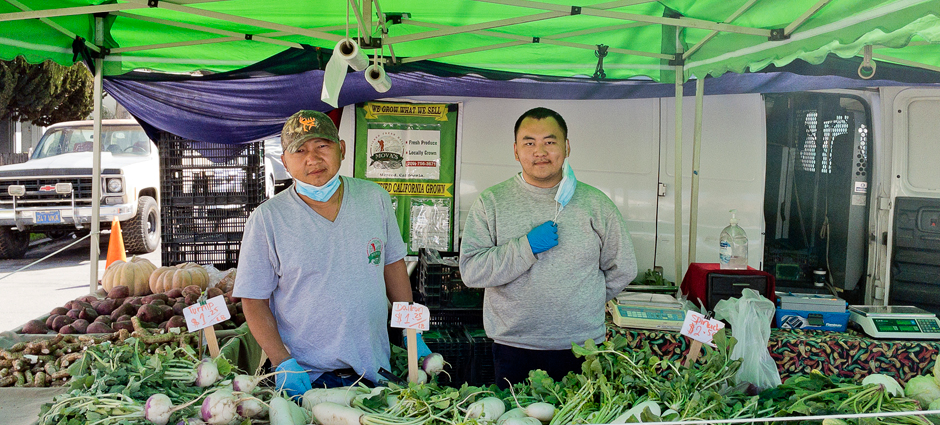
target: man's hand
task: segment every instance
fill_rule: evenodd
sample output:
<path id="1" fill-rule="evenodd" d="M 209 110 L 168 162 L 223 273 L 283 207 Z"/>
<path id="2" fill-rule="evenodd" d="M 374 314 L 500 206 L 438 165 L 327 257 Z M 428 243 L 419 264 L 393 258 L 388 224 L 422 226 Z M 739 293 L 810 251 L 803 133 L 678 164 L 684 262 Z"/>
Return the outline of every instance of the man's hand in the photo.
<path id="1" fill-rule="evenodd" d="M 433 352 L 429 348 L 424 341 L 421 333 L 417 333 L 417 339 L 416 337 L 417 345 L 417 356 L 419 359 L 431 354 Z M 406 350 L 408 346 L 408 338 L 406 334 L 403 339 Z"/>
<path id="2" fill-rule="evenodd" d="M 307 391 L 311 389 L 311 380 L 308 374 L 297 362 L 294 358 L 289 358 L 278 365 L 275 370 L 276 389 L 286 391 L 290 399 L 302 396 Z"/>
<path id="3" fill-rule="evenodd" d="M 557 225 L 552 221 L 550 220 L 534 228 L 528 232 L 527 236 L 529 244 L 534 255 L 548 250 L 558 245 Z"/>

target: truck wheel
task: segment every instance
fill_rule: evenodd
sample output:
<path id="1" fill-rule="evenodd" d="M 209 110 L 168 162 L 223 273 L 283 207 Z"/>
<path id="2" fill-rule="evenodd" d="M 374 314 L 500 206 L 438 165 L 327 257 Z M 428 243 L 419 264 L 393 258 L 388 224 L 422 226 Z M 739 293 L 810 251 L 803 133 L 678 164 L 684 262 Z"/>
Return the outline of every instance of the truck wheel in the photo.
<path id="1" fill-rule="evenodd" d="M 138 202 L 137 214 L 131 219 L 122 223 L 122 232 L 124 245 L 127 253 L 134 254 L 140 254 L 153 252 L 158 246 L 160 239 L 160 216 L 156 202 L 152 197 L 146 196 L 141 196 Z"/>
<path id="2" fill-rule="evenodd" d="M 24 256 L 28 248 L 30 236 L 29 232 L 22 232 L 5 227 L 0 229 L 0 259 L 18 259 Z"/>

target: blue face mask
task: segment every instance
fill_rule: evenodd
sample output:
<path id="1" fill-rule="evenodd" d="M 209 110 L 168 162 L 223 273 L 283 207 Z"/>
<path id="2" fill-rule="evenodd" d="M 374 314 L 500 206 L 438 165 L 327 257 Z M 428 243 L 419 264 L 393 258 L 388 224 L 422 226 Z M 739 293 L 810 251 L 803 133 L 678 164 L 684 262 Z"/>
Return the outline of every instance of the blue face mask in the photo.
<path id="1" fill-rule="evenodd" d="M 326 184 L 320 187 L 305 183 L 295 178 L 295 188 L 298 193 L 318 202 L 325 202 L 330 199 L 339 187 L 340 186 L 339 173 L 337 172 Z"/>
<path id="2" fill-rule="evenodd" d="M 560 212 L 567 204 L 573 196 L 577 183 L 576 178 L 567 158 L 566 158 L 563 163 L 562 173 L 563 171 L 563 177 L 560 183 L 554 199 L 559 203 L 559 207 L 558 212 Z"/>

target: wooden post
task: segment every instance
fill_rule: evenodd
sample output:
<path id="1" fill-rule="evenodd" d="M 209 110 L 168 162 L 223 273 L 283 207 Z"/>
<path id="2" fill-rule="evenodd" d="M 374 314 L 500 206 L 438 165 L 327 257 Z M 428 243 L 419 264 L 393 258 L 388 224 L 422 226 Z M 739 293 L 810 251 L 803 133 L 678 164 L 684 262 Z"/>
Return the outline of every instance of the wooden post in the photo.
<path id="1" fill-rule="evenodd" d="M 685 366 L 690 367 L 696 362 L 699 356 L 701 351 L 702 343 L 697 340 L 693 340 L 688 354 L 686 358 Z"/>
<path id="2" fill-rule="evenodd" d="M 210 326 L 204 329 L 205 333 L 204 333 L 208 346 L 211 358 L 215 359 L 219 356 L 220 352 L 218 341 L 216 335 L 214 331 L 214 326 Z"/>
<path id="3" fill-rule="evenodd" d="M 416 330 L 410 328 L 406 329 L 408 358 L 408 379 L 410 383 L 418 383 L 418 370 L 417 335 Z"/>

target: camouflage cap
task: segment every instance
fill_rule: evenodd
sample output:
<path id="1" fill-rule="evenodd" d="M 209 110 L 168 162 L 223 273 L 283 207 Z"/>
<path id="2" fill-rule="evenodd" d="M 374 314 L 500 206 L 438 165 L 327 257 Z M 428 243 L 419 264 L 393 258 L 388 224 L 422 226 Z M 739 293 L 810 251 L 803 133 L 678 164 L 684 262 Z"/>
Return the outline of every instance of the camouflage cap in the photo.
<path id="1" fill-rule="evenodd" d="M 339 143 L 338 131 L 330 117 L 322 112 L 310 110 L 301 110 L 289 117 L 283 126 L 281 138 L 282 148 L 285 153 L 295 152 L 300 146 L 308 140 L 314 138 L 321 138 L 333 141 Z"/>

